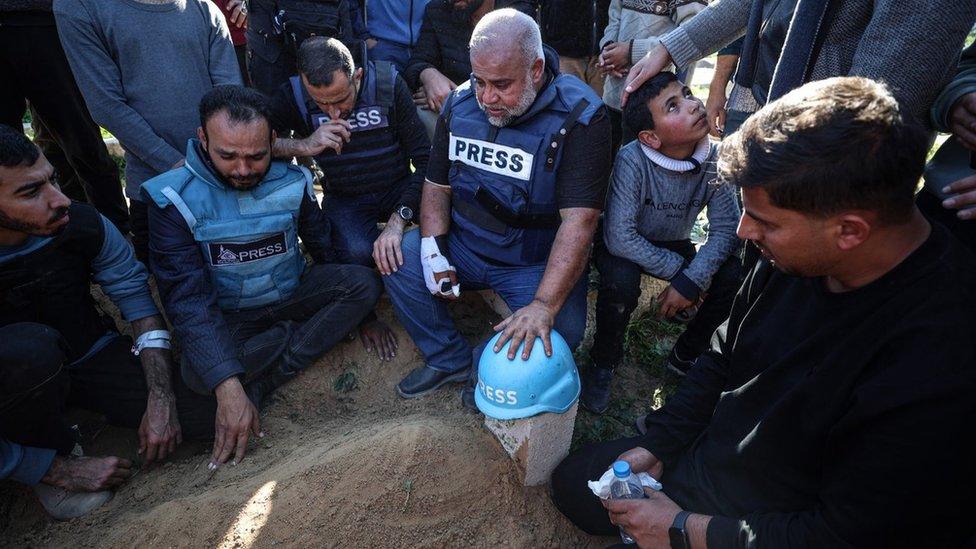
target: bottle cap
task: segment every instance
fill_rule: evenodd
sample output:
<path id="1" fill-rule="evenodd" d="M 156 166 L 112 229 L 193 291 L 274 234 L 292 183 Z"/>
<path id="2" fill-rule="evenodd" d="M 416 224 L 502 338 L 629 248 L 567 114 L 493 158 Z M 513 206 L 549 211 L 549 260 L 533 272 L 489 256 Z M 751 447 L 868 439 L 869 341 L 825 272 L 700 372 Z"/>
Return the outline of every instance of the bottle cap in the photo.
<path id="1" fill-rule="evenodd" d="M 625 478 L 631 475 L 631 470 L 630 465 L 627 461 L 620 460 L 613 463 L 612 467 L 614 474 L 617 478 Z"/>

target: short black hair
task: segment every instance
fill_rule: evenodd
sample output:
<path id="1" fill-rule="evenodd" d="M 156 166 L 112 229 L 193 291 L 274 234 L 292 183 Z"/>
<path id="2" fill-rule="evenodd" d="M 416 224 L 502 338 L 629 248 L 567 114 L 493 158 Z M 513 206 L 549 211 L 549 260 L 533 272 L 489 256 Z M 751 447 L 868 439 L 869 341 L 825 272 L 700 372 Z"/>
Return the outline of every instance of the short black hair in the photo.
<path id="1" fill-rule="evenodd" d="M 298 68 L 312 86 L 330 86 L 333 82 L 333 75 L 337 70 L 341 70 L 351 82 L 355 68 L 351 52 L 342 42 L 334 38 L 317 36 L 306 39 L 300 46 L 297 59 Z"/>
<path id="2" fill-rule="evenodd" d="M 219 112 L 226 112 L 231 121 L 241 123 L 248 123 L 259 118 L 263 119 L 267 122 L 270 130 L 270 108 L 264 95 L 252 89 L 236 85 L 221 85 L 214 88 L 202 97 L 199 107 L 199 111 L 201 127 L 206 131 L 206 123 Z"/>
<path id="3" fill-rule="evenodd" d="M 34 165 L 37 161 L 40 155 L 40 151 L 22 132 L 7 125 L 0 124 L 0 166 L 7 167 L 30 166 Z"/>
<path id="4" fill-rule="evenodd" d="M 923 171 L 928 148 L 928 136 L 925 130 L 906 114 L 884 84 L 860 77 L 837 77 L 808 84 L 767 105 L 748 118 L 738 131 L 722 143 L 717 165 L 719 180 L 746 188 L 763 188 L 774 206 L 824 218 L 846 210 L 857 209 L 876 212 L 881 224 L 900 224 L 911 218 L 915 190 Z"/>
<path id="5" fill-rule="evenodd" d="M 659 95 L 670 83 L 678 81 L 677 77 L 673 72 L 663 71 L 648 80 L 630 94 L 623 110 L 623 120 L 629 130 L 636 134 L 646 130 L 653 130 L 655 126 L 652 113 L 648 103 Z"/>

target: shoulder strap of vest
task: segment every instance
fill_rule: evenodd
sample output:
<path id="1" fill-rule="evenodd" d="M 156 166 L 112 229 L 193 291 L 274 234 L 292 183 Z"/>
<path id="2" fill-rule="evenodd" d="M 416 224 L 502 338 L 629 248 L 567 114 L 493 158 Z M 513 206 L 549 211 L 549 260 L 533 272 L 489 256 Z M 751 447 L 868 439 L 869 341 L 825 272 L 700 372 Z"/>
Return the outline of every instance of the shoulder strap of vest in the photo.
<path id="1" fill-rule="evenodd" d="M 297 167 L 300 169 L 305 179 L 306 192 L 313 201 L 317 201 L 313 186 L 314 182 L 314 178 L 312 174 L 309 169 L 304 166 L 298 165 Z"/>
<path id="2" fill-rule="evenodd" d="M 552 172 L 555 168 L 555 159 L 565 140 L 567 134 L 577 122 L 578 118 L 586 109 L 589 105 L 589 101 L 584 98 L 580 100 L 569 114 L 568 114 L 558 132 L 552 136 L 552 141 L 549 147 L 546 147 L 546 157 L 545 170 Z"/>
<path id="3" fill-rule="evenodd" d="M 378 103 L 384 106 L 392 106 L 394 102 L 394 89 L 397 72 L 392 63 L 384 61 L 374 61 L 373 63 L 375 72 L 374 76 L 376 85 L 376 98 Z"/>
<path id="4" fill-rule="evenodd" d="M 189 207 L 178 193 L 171 186 L 166 186 L 159 191 L 170 200 L 170 201 L 177 209 L 187 223 L 189 229 L 192 231 L 197 223 L 196 219 Z"/>
<path id="5" fill-rule="evenodd" d="M 310 122 L 309 112 L 306 104 L 303 86 L 298 76 L 289 77 L 289 82 L 291 87 L 293 98 L 303 120 L 306 122 Z"/>

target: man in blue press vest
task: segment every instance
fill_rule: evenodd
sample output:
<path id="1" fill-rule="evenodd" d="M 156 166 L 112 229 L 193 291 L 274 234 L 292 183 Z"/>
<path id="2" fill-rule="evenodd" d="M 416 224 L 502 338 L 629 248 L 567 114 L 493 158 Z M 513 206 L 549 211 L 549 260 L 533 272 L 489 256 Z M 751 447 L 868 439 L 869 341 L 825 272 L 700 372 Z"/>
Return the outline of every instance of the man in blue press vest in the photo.
<path id="1" fill-rule="evenodd" d="M 322 207 L 332 226 L 334 248 L 338 262 L 377 267 L 383 276 L 392 273 L 403 264 L 401 245 L 404 229 L 415 217 L 429 154 L 430 142 L 416 112 L 409 89 L 390 62 L 362 60 L 358 69 L 349 49 L 336 39 L 313 37 L 304 41 L 298 52 L 299 74 L 281 86 L 271 100 L 272 126 L 282 136 L 294 135 L 295 139 L 279 138 L 274 144 L 275 157 L 313 157 L 324 174 Z M 359 330 L 366 349 L 376 348 L 380 359 L 390 360 L 395 352 L 396 342 L 388 328 L 370 314 Z M 381 233 L 378 221 L 387 223 Z M 365 48 L 358 48 L 361 57 L 365 57 Z"/>
<path id="2" fill-rule="evenodd" d="M 217 399 L 216 436 L 210 467 L 215 468 L 233 456 L 234 464 L 244 457 L 249 434 L 261 435 L 257 412 L 263 398 L 312 363 L 352 331 L 374 305 L 382 289 L 378 276 L 365 266 L 333 264 L 329 227 L 313 195 L 310 174 L 302 167 L 270 160 L 275 134 L 270 127 L 266 99 L 258 92 L 238 86 L 219 86 L 201 100 L 198 139 L 189 140 L 185 165 L 152 179 L 142 187 L 150 207 L 150 260 L 168 316 L 183 348 L 182 373 L 189 388 L 201 393 L 214 393 Z M 298 237 L 315 263 L 306 269 Z"/>
<path id="3" fill-rule="evenodd" d="M 580 342 L 586 323 L 586 271 L 593 234 L 603 203 L 610 166 L 610 126 L 601 100 L 578 78 L 559 74 L 555 53 L 543 48 L 538 27 L 530 17 L 508 8 L 487 14 L 476 27 L 470 42 L 472 78 L 450 95 L 438 122 L 422 196 L 419 231 L 408 232 L 403 241 L 405 265 L 384 280 L 399 318 L 425 357 L 427 364 L 412 371 L 398 384 L 397 393 L 406 398 L 421 396 L 447 383 L 468 380 L 472 351 L 449 317 L 446 300 L 456 299 L 461 290 L 490 288 L 500 295 L 514 313 L 494 328 L 503 332 L 494 348 L 497 353 L 510 339 L 509 356 L 512 360 L 524 340 L 522 359 L 527 359 L 537 336 L 551 357 L 550 330 L 556 329 L 573 349 Z M 473 386 L 462 392 L 462 403 L 473 408 Z"/>

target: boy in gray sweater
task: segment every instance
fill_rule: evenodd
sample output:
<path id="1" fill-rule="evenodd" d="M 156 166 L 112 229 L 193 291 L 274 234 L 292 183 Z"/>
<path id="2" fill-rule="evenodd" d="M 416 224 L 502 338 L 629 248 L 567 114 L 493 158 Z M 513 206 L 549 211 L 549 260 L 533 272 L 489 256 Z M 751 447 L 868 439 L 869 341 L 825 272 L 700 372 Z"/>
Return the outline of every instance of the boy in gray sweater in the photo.
<path id="1" fill-rule="evenodd" d="M 633 93 L 624 110 L 624 122 L 636 131 L 638 139 L 621 148 L 616 159 L 608 193 L 602 241 L 596 244 L 596 262 L 601 278 L 596 310 L 596 332 L 591 352 L 592 366 L 583 373 L 581 403 L 592 412 L 603 413 L 609 404 L 611 374 L 622 358 L 626 327 L 640 295 L 640 277 L 643 272 L 670 283 L 656 298 L 658 318 L 670 319 L 683 312 L 691 313 L 698 304 L 697 312 L 675 344 L 667 360 L 667 367 L 683 376 L 707 346 L 712 333 L 727 318 L 733 298 L 743 277 L 737 254 L 741 242 L 735 234 L 740 211 L 733 188 L 714 184 L 717 146 L 709 142 L 705 107 L 673 73 L 664 72 L 651 79 Z M 698 251 L 689 237 L 698 214 L 706 207 L 709 227 L 707 240 Z"/>

